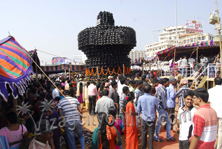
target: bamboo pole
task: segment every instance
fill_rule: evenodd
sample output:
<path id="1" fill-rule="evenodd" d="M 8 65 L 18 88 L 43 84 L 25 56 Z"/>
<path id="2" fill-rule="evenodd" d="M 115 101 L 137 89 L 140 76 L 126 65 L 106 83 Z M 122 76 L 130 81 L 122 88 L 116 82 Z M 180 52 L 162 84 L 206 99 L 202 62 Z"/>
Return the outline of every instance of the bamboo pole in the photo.
<path id="1" fill-rule="evenodd" d="M 196 63 L 198 63 L 198 49 L 197 47 L 196 56 Z"/>
<path id="2" fill-rule="evenodd" d="M 69 64 L 69 81 L 70 79 L 70 70 L 71 64 Z"/>
<path id="3" fill-rule="evenodd" d="M 36 75 L 36 79 L 38 80 L 38 69 L 36 65 L 35 69 L 36 73 L 35 71 Z M 36 50 L 38 49 L 35 49 L 35 54 L 34 52 L 35 58 L 35 62 L 37 62 L 37 55 Z"/>
<path id="4" fill-rule="evenodd" d="M 144 74 L 144 70 L 143 59 L 142 62 L 142 76 Z"/>
<path id="5" fill-rule="evenodd" d="M 97 69 L 97 78 L 99 78 L 99 74 L 98 70 L 99 72 L 98 65 L 96 69 Z"/>

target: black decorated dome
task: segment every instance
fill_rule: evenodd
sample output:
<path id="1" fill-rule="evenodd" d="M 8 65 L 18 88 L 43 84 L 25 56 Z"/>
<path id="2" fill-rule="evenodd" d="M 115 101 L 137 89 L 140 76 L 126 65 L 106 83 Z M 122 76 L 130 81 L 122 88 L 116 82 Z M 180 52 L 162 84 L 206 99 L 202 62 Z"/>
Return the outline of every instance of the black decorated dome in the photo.
<path id="1" fill-rule="evenodd" d="M 113 15 L 112 13 L 103 11 L 105 12 L 100 12 L 97 17 L 97 26 L 84 29 L 78 35 L 78 48 L 85 53 L 87 57 L 86 64 L 86 68 L 95 68 L 98 66 L 99 68 L 104 67 L 102 68 L 107 68 L 109 67 L 110 69 L 114 68 L 117 70 L 120 66 L 122 69 L 123 63 L 125 67 L 130 67 L 130 58 L 128 58 L 129 53 L 136 45 L 136 35 L 135 30 L 129 27 L 119 26 L 115 26 Z"/>

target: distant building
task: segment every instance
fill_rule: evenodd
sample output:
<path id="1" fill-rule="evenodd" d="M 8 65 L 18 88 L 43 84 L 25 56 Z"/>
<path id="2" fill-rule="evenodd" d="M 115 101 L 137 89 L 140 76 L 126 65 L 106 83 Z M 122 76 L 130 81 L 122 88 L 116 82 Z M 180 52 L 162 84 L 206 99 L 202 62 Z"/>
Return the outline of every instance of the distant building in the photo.
<path id="1" fill-rule="evenodd" d="M 197 42 L 212 40 L 213 40 L 214 37 L 215 36 L 209 33 L 188 33 L 186 34 L 179 35 L 179 41 L 178 39 L 179 45 L 179 46 L 186 45 L 184 44 L 189 44 Z"/>
<path id="2" fill-rule="evenodd" d="M 169 26 L 171 27 L 167 27 L 163 28 L 163 32 L 161 33 L 159 33 L 159 42 L 156 42 L 145 46 L 146 53 L 148 57 L 155 56 L 156 56 L 156 53 L 165 49 L 174 46 L 172 45 L 176 45 L 176 27 L 174 26 Z M 187 44 L 193 43 L 199 41 L 199 42 L 202 41 L 213 40 L 214 36 L 212 34 L 206 33 L 196 33 L 188 31 L 186 31 L 186 26 L 184 25 L 180 25 L 182 26 L 177 26 L 178 42 L 178 46 L 181 46 Z"/>
<path id="3" fill-rule="evenodd" d="M 127 56 L 131 59 L 136 59 L 137 58 L 146 57 L 146 51 L 131 51 L 129 55 Z"/>

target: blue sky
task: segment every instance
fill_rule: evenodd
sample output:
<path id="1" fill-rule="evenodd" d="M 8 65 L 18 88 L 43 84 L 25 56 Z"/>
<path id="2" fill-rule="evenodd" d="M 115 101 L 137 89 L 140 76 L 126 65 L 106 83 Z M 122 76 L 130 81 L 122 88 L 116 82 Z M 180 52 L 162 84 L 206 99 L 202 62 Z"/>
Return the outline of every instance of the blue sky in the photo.
<path id="1" fill-rule="evenodd" d="M 36 49 L 43 51 L 59 56 L 72 58 L 74 54 L 79 54 L 77 38 L 79 32 L 87 27 L 91 27 L 96 25 L 96 20 L 97 16 L 100 11 L 108 11 L 114 14 L 113 15 L 115 20 L 115 25 L 122 26 L 130 26 L 136 31 L 137 45 L 133 50 L 145 50 L 145 45 L 152 43 L 152 31 L 168 26 L 175 26 L 175 0 L 12 0 L 4 1 L 2 0 L 0 12 L 1 23 L 0 28 L 0 39 L 7 37 L 9 31 L 12 36 L 14 36 L 19 43 L 28 50 Z M 204 32 L 208 32 L 214 34 L 218 33 L 214 30 L 214 26 L 209 24 L 209 14 L 213 12 L 216 9 L 215 0 L 177 0 L 177 25 L 185 25 L 186 19 L 191 19 L 203 21 L 203 26 Z M 49 63 L 53 56 L 38 52 L 41 61 Z M 218 5 L 221 19 L 222 17 L 222 1 L 218 0 Z M 158 41 L 158 33 L 154 32 L 154 41 Z"/>

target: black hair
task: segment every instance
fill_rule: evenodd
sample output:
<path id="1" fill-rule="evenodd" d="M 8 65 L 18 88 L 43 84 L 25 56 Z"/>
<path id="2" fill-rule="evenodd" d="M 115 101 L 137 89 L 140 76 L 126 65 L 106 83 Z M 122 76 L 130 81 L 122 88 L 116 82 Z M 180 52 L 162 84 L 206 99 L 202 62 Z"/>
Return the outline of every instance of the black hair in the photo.
<path id="1" fill-rule="evenodd" d="M 55 100 L 58 101 L 60 100 L 60 97 L 55 97 Z"/>
<path id="2" fill-rule="evenodd" d="M 46 97 L 47 100 L 49 101 L 53 98 L 51 94 L 47 94 Z"/>
<path id="3" fill-rule="evenodd" d="M 145 86 L 144 91 L 146 93 L 150 93 L 151 89 L 151 84 L 150 86 L 149 84 Z"/>
<path id="4" fill-rule="evenodd" d="M 80 93 L 82 93 L 83 84 L 84 83 L 80 82 L 79 87 Z"/>
<path id="5" fill-rule="evenodd" d="M 156 90 L 153 86 L 151 89 L 151 92 L 154 94 L 156 94 Z"/>
<path id="6" fill-rule="evenodd" d="M 207 89 L 203 88 L 199 88 L 195 90 L 194 89 L 194 94 L 196 97 L 200 97 L 203 101 L 203 102 L 207 103 L 208 101 L 209 95 Z"/>
<path id="7" fill-rule="evenodd" d="M 142 77 L 143 82 L 144 80 L 145 82 L 146 77 L 144 74 Z"/>
<path id="8" fill-rule="evenodd" d="M 40 96 L 44 99 L 46 97 L 46 93 L 42 92 L 41 91 Z"/>
<path id="9" fill-rule="evenodd" d="M 109 79 L 106 79 L 106 82 L 109 82 Z"/>
<path id="10" fill-rule="evenodd" d="M 162 79 L 160 79 L 159 82 L 159 84 L 163 84 Z"/>
<path id="11" fill-rule="evenodd" d="M 111 83 L 111 86 L 114 87 L 117 83 L 114 79 Z"/>
<path id="12" fill-rule="evenodd" d="M 129 92 L 127 95 L 128 97 L 127 102 L 131 101 L 135 96 L 133 92 Z"/>
<path id="13" fill-rule="evenodd" d="M 102 91 L 103 95 L 104 96 L 108 96 L 109 94 L 109 90 L 107 89 L 105 89 Z"/>
<path id="14" fill-rule="evenodd" d="M 97 118 L 99 122 L 100 128 L 101 140 L 103 142 L 99 142 L 102 144 L 103 144 L 103 145 L 102 149 L 109 149 L 109 142 L 107 138 L 106 131 L 106 126 L 108 125 L 107 120 L 107 114 L 103 112 L 101 112 L 97 114 Z"/>
<path id="15" fill-rule="evenodd" d="M 10 112 L 6 114 L 6 116 L 7 120 L 11 123 L 9 124 L 16 124 L 17 122 L 17 116 L 15 112 Z"/>
<path id="16" fill-rule="evenodd" d="M 123 89 L 123 93 L 124 93 L 128 90 L 129 90 L 128 86 L 124 86 Z"/>
<path id="17" fill-rule="evenodd" d="M 90 82 L 88 80 L 87 85 L 90 85 Z"/>
<path id="18" fill-rule="evenodd" d="M 153 79 L 152 83 L 155 84 L 153 83 L 158 83 L 160 81 L 156 79 Z"/>
<path id="19" fill-rule="evenodd" d="M 61 86 L 61 89 L 64 90 L 66 88 L 63 86 Z"/>
<path id="20" fill-rule="evenodd" d="M 184 97 L 185 99 L 188 95 L 189 96 L 193 97 L 194 93 L 193 91 L 189 90 L 184 93 Z"/>
<path id="21" fill-rule="evenodd" d="M 114 117 L 115 119 L 116 116 L 116 112 L 117 114 L 116 110 L 117 111 L 115 107 L 111 106 L 108 110 L 108 113 Z"/>
<path id="22" fill-rule="evenodd" d="M 31 90 L 33 94 L 36 93 L 37 89 L 36 87 L 32 87 L 32 89 Z"/>
<path id="23" fill-rule="evenodd" d="M 103 90 L 105 86 L 105 83 L 102 83 L 100 86 L 100 91 L 104 91 Z"/>
<path id="24" fill-rule="evenodd" d="M 121 78 L 120 81 L 121 84 L 124 84 L 125 82 L 125 78 Z"/>
<path id="25" fill-rule="evenodd" d="M 60 83 L 56 83 L 56 85 L 59 89 L 61 86 L 61 84 Z"/>
<path id="26" fill-rule="evenodd" d="M 68 90 L 64 90 L 63 93 L 65 95 L 70 95 L 70 91 Z"/>
<path id="27" fill-rule="evenodd" d="M 142 80 L 137 80 L 137 86 L 144 83 L 143 82 Z"/>
<path id="28" fill-rule="evenodd" d="M 136 84 L 136 81 L 135 80 L 131 80 L 130 83 L 132 85 Z"/>
<path id="29" fill-rule="evenodd" d="M 220 77 L 217 77 L 214 79 L 215 85 L 221 85 L 222 83 L 222 81 Z"/>
<path id="30" fill-rule="evenodd" d="M 96 84 L 95 81 L 91 81 L 92 84 Z"/>
<path id="31" fill-rule="evenodd" d="M 169 80 L 168 78 L 163 78 L 162 81 L 162 85 L 166 84 Z"/>

